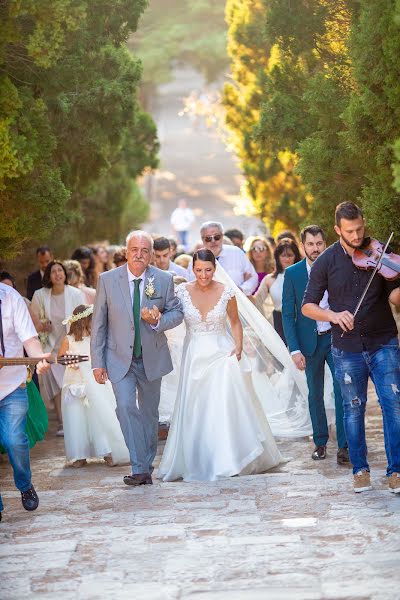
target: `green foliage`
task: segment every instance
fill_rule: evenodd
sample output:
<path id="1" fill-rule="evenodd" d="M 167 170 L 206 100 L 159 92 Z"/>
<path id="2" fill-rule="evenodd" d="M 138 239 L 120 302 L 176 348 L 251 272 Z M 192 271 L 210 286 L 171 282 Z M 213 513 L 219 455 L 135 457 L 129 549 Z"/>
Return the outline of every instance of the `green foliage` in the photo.
<path id="1" fill-rule="evenodd" d="M 280 52 L 265 33 L 265 6 L 261 0 L 228 0 L 226 8 L 226 16 L 228 24 L 228 51 L 232 59 L 231 71 L 233 82 L 225 85 L 223 99 L 226 110 L 226 124 L 232 133 L 233 143 L 246 179 L 247 192 L 260 216 L 270 228 L 276 231 L 288 227 L 296 228 L 306 214 L 308 203 L 307 195 L 298 175 L 294 171 L 297 159 L 292 149 L 294 145 L 288 138 L 282 145 L 281 132 L 276 131 L 271 135 L 271 108 L 275 109 L 275 123 L 284 127 L 287 133 L 292 124 L 293 112 L 288 109 L 297 107 L 291 101 L 286 105 L 278 86 L 273 88 L 271 81 L 279 82 L 282 78 L 282 74 L 278 66 L 281 60 Z"/>
<path id="2" fill-rule="evenodd" d="M 141 65 L 124 46 L 130 33 L 136 29 L 138 20 L 146 5 L 146 0 L 40 0 L 6 0 L 0 6 L 0 143 L 0 206 L 3 218 L 0 228 L 0 256 L 13 257 L 27 239 L 48 240 L 56 225 L 69 224 L 69 230 L 63 241 L 58 233 L 55 248 L 78 241 L 83 220 L 92 212 L 95 197 L 95 209 L 106 218 L 109 208 L 118 223 L 126 205 L 131 205 L 135 179 L 147 167 L 156 167 L 158 146 L 154 123 L 140 108 L 136 96 L 141 74 Z M 89 238 L 98 233 L 97 225 L 95 230 L 84 229 Z M 116 187 L 116 178 L 121 181 Z"/>
<path id="3" fill-rule="evenodd" d="M 400 0 L 390 0 L 249 0 L 243 2 L 228 0 L 227 4 L 233 84 L 225 88 L 225 103 L 228 111 L 227 122 L 234 132 L 236 147 L 254 204 L 268 223 L 278 229 L 281 225 L 290 226 L 317 221 L 331 232 L 335 204 L 345 200 L 357 201 L 363 207 L 374 235 L 385 238 L 390 228 L 400 230 L 400 85 Z M 286 187 L 275 188 L 276 197 L 268 193 L 268 186 L 274 182 L 279 171 L 279 157 L 291 155 L 294 168 L 290 174 L 296 180 L 288 210 Z"/>
<path id="4" fill-rule="evenodd" d="M 348 129 L 346 140 L 363 164 L 364 182 L 361 193 L 361 202 L 374 235 L 382 239 L 386 239 L 390 231 L 400 232 L 400 192 L 395 192 L 392 168 L 395 159 L 394 144 L 400 136 L 400 24 L 396 17 L 396 0 L 376 0 L 372 2 L 361 0 L 359 4 L 359 12 L 355 21 L 350 40 L 349 50 L 352 61 L 354 77 L 357 85 L 356 91 L 351 95 L 349 104 L 344 116 Z M 368 45 L 368 52 L 364 51 Z"/>

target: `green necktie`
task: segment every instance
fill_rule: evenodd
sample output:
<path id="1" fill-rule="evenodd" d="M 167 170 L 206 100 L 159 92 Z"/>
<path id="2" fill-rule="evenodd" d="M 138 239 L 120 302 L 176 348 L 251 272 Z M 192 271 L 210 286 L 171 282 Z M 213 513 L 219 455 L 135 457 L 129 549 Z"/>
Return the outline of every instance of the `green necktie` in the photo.
<path id="1" fill-rule="evenodd" d="M 140 296 L 140 289 L 139 287 L 142 280 L 140 279 L 135 279 L 134 282 L 133 315 L 135 332 L 134 339 L 134 347 L 133 354 L 135 358 L 140 358 L 142 355 L 141 339 L 140 328 L 140 322 L 141 318 L 140 313 L 140 303 L 141 305 Z"/>

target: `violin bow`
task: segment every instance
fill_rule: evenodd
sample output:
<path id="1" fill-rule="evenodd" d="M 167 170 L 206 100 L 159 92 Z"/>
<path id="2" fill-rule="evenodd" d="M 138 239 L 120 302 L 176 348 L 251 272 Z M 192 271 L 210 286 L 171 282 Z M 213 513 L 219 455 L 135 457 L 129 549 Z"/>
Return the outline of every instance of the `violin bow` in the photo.
<path id="1" fill-rule="evenodd" d="M 380 267 L 385 254 L 388 247 L 393 237 L 394 233 L 392 231 L 384 247 L 381 255 L 373 271 L 367 284 L 353 313 L 352 313 L 355 318 L 359 311 L 359 310 L 366 295 L 374 278 Z M 344 330 L 340 337 L 343 337 L 346 332 Z"/>

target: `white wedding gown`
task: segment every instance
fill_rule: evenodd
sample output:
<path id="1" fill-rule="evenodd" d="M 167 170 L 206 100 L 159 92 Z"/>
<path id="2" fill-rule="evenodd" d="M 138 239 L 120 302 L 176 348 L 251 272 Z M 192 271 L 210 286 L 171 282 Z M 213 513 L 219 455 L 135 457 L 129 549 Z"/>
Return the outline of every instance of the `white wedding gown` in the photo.
<path id="1" fill-rule="evenodd" d="M 263 472 L 283 462 L 264 412 L 256 395 L 251 380 L 251 371 L 246 359 L 238 362 L 236 356 L 230 354 L 234 348 L 234 342 L 227 329 L 227 304 L 236 292 L 226 285 L 218 302 L 203 320 L 199 311 L 193 304 L 185 283 L 177 287 L 177 294 L 182 303 L 186 328 L 186 333 L 181 364 L 179 387 L 170 429 L 157 477 L 166 481 L 173 481 L 181 478 L 186 481 L 209 481 L 240 474 L 250 474 Z"/>

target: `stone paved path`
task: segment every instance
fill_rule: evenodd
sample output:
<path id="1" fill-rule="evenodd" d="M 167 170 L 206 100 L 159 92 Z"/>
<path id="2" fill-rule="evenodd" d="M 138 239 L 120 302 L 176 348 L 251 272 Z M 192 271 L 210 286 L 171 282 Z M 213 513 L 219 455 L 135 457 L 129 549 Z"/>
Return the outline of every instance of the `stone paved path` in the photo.
<path id="1" fill-rule="evenodd" d="M 34 482 L 40 494 L 40 508 L 34 513 L 25 513 L 13 484 L 9 465 L 0 465 L 2 486 L 6 508 L 0 528 L 0 596 L 2 600 L 29 598 L 98 599 L 124 599 L 167 600 L 171 599 L 220 600 L 395 600 L 400 598 L 400 497 L 388 493 L 384 477 L 384 453 L 379 410 L 372 394 L 368 414 L 368 433 L 374 490 L 357 496 L 350 490 L 350 470 L 336 465 L 333 444 L 326 462 L 313 463 L 310 458 L 312 444 L 307 440 L 280 442 L 282 452 L 293 459 L 276 471 L 263 475 L 229 479 L 216 483 L 159 483 L 137 489 L 125 487 L 121 481 L 128 468 L 111 468 L 95 462 L 80 470 L 65 467 L 63 441 L 54 437 L 54 422 L 46 440 L 31 451 Z"/>

